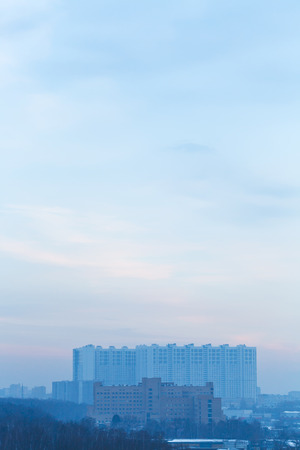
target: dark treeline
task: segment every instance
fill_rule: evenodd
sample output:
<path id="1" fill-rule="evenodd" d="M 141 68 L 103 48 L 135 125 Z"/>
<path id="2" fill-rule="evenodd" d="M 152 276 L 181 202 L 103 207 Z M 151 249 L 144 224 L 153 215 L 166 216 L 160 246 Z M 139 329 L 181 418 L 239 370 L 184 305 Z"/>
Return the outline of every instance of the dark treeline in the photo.
<path id="1" fill-rule="evenodd" d="M 205 425 L 196 423 L 190 420 L 182 419 L 177 419 L 172 421 L 165 421 L 159 422 L 152 420 L 146 424 L 145 429 L 150 435 L 161 435 L 165 436 L 169 439 L 228 439 L 236 439 L 254 441 L 258 441 L 266 439 L 270 437 L 269 430 L 264 427 L 257 421 L 249 422 L 242 420 L 233 419 L 217 422 Z M 133 429 L 138 427 L 138 423 L 131 417 L 126 417 L 122 419 L 118 416 L 114 416 L 111 426 L 116 428 L 123 429 L 128 432 Z"/>
<path id="2" fill-rule="evenodd" d="M 184 420 L 178 419 L 171 422 L 165 422 L 159 423 L 152 421 L 147 424 L 146 428 L 151 434 L 160 432 L 170 439 L 176 438 L 223 439 L 239 439 L 252 441 L 256 441 L 264 439 L 268 437 L 268 430 L 262 428 L 259 422 L 251 422 L 251 423 L 241 420 L 228 420 L 206 425 L 196 423 L 189 420 Z"/>
<path id="3" fill-rule="evenodd" d="M 86 417 L 87 413 L 87 406 L 83 404 L 80 405 L 70 402 L 59 401 L 50 399 L 46 400 L 32 399 L 0 398 L 0 409 L 2 409 L 4 405 L 8 403 L 27 408 L 38 410 L 51 416 L 58 420 L 67 422 L 72 421 L 80 421 Z"/>
<path id="4" fill-rule="evenodd" d="M 22 405 L 18 405 L 2 402 L 0 406 L 0 449 L 7 450 L 160 450 L 169 449 L 168 445 L 161 436 L 151 436 L 148 432 L 144 430 L 127 433 L 123 430 L 119 428 L 101 429 L 96 427 L 93 421 L 87 419 L 80 422 L 63 422 L 59 421 L 37 409 L 26 407 Z"/>
<path id="5" fill-rule="evenodd" d="M 121 419 L 116 415 L 109 428 L 98 428 L 92 419 L 75 420 L 69 421 L 58 420 L 57 416 L 66 418 L 65 414 L 72 416 L 71 411 L 74 406 L 75 411 L 74 417 L 80 417 L 84 410 L 78 409 L 76 405 L 57 402 L 0 400 L 0 450 L 119 450 L 161 450 L 170 448 L 164 438 L 165 435 L 168 439 L 179 438 L 197 438 L 240 439 L 258 442 L 268 438 L 268 430 L 262 428 L 259 422 L 250 423 L 240 420 L 232 420 L 206 425 L 200 425 L 188 420 L 177 420 L 170 422 L 162 422 L 150 421 L 143 430 L 132 418 Z M 63 408 L 59 414 L 59 406 Z M 52 415 L 53 411 L 56 416 Z"/>

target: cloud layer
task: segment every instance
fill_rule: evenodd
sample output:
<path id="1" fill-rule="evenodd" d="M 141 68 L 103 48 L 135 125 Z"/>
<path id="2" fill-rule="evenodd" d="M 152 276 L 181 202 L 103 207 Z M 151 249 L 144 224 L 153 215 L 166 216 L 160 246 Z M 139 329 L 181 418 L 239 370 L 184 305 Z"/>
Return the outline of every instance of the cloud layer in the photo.
<path id="1" fill-rule="evenodd" d="M 1 159 L 0 188 L 1 352 L 6 362 L 0 385 L 18 382 L 37 384 L 71 376 L 71 348 L 85 344 L 118 345 L 158 342 L 247 344 L 259 346 L 260 382 L 264 391 L 285 391 L 277 361 L 286 352 L 285 362 L 291 369 L 286 380 L 286 389 L 300 389 L 295 375 L 300 368 L 297 362 L 299 333 L 297 323 L 299 284 L 299 135 L 298 130 L 299 94 L 299 61 L 295 56 L 300 45 L 299 2 L 291 1 L 288 6 L 270 1 L 233 2 L 201 1 L 144 2 L 92 1 L 84 6 L 77 2 L 15 0 L 0 3 L 1 44 L 0 63 L 0 137 Z M 26 371 L 26 379 L 19 379 L 23 362 L 17 363 L 22 352 L 30 358 L 35 371 Z M 38 362 L 42 352 L 52 361 L 48 372 L 39 368 Z M 68 355 L 68 365 L 62 363 L 62 355 Z"/>

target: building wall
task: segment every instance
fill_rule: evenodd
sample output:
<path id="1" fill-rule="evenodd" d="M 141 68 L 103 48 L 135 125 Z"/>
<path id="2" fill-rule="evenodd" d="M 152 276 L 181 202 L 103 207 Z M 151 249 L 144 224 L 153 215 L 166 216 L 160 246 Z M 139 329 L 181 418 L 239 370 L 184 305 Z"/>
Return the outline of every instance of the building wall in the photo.
<path id="1" fill-rule="evenodd" d="M 55 400 L 67 401 L 71 402 L 78 403 L 78 382 L 74 381 L 60 381 L 56 382 L 52 382 L 52 398 Z"/>
<path id="2" fill-rule="evenodd" d="M 91 415 L 104 423 L 110 423 L 114 415 L 118 415 L 121 417 L 136 417 L 138 421 L 142 422 L 144 417 L 143 406 L 143 393 L 139 386 L 104 386 L 99 382 L 94 383 L 94 407 Z"/>
<path id="3" fill-rule="evenodd" d="M 91 415 L 102 423 L 110 423 L 114 415 L 122 417 L 135 417 L 138 422 L 144 423 L 150 420 L 154 420 L 158 421 L 163 420 L 186 419 L 194 420 L 200 423 L 210 423 L 214 421 L 224 420 L 220 399 L 214 398 L 212 382 L 204 386 L 176 386 L 170 383 L 162 383 L 160 378 L 143 378 L 142 382 L 137 386 L 104 386 L 98 382 L 94 384 L 94 408 Z"/>
<path id="4" fill-rule="evenodd" d="M 95 347 L 92 345 L 88 345 L 83 347 L 74 349 L 73 352 L 73 381 L 90 381 L 95 379 Z"/>
<path id="5" fill-rule="evenodd" d="M 60 381 L 52 383 L 52 398 L 56 400 L 73 402 L 80 404 L 84 403 L 89 405 L 93 405 L 94 401 L 93 391 L 94 381 Z"/>
<path id="6" fill-rule="evenodd" d="M 96 380 L 101 382 L 106 385 L 116 385 L 120 384 L 125 385 L 131 385 L 136 384 L 136 354 L 135 349 L 128 349 L 128 347 L 122 347 L 121 349 L 117 349 L 114 347 L 110 347 L 107 349 L 103 349 L 102 347 L 98 346 L 95 351 L 95 372 L 94 376 Z"/>
<path id="7" fill-rule="evenodd" d="M 46 399 L 47 397 L 46 391 L 46 387 L 44 386 L 36 386 L 32 388 L 30 396 L 32 398 L 42 399 Z"/>

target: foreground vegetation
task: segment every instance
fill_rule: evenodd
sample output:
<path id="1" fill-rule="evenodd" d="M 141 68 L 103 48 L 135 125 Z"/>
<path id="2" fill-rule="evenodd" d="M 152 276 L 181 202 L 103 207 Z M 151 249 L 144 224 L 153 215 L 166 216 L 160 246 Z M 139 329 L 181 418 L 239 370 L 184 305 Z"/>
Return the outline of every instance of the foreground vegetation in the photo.
<path id="1" fill-rule="evenodd" d="M 206 425 L 200 425 L 188 420 L 177 420 L 170 422 L 162 422 L 150 421 L 143 430 L 133 417 L 121 418 L 115 415 L 109 428 L 100 428 L 96 426 L 94 421 L 86 418 L 86 407 L 65 402 L 30 400 L 0 399 L 0 450 L 166 450 L 170 448 L 164 437 L 165 435 L 168 439 L 181 438 L 193 438 L 244 439 L 250 441 L 250 449 L 272 449 L 276 450 L 290 448 L 300 448 L 300 441 L 299 430 L 294 428 L 293 424 L 282 423 L 278 420 L 275 432 L 261 426 L 259 422 L 248 422 L 240 420 L 232 420 Z M 290 439 L 295 439 L 291 445 Z"/>
<path id="2" fill-rule="evenodd" d="M 127 433 L 121 429 L 112 428 L 103 430 L 96 427 L 92 421 L 88 420 L 84 420 L 80 422 L 63 422 L 59 421 L 37 409 L 2 402 L 0 405 L 0 449 L 9 450 L 160 450 L 169 449 L 168 445 L 161 436 L 152 436 L 145 430 Z"/>

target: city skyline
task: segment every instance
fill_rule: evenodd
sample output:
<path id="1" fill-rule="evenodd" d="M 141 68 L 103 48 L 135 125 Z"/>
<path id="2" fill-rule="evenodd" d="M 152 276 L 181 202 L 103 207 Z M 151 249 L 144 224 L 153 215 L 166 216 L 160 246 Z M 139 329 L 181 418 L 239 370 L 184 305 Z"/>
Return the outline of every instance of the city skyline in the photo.
<path id="1" fill-rule="evenodd" d="M 87 3 L 56 0 L 0 0 L 0 137 L 1 159 L 0 196 L 0 352 L 1 366 L 0 387 L 19 383 L 50 386 L 53 379 L 71 379 L 73 349 L 90 342 L 131 347 L 138 344 L 203 343 L 253 346 L 258 348 L 258 384 L 266 394 L 300 390 L 299 272 L 300 258 L 300 203 L 298 118 L 300 109 L 299 87 L 300 5 L 298 1 L 219 0 L 151 1 L 92 0 Z"/>
<path id="2" fill-rule="evenodd" d="M 228 345 L 214 346 L 210 344 L 199 346 L 192 344 L 179 346 L 174 343 L 163 346 L 155 344 L 149 345 L 138 345 L 134 348 L 123 347 L 119 348 L 112 346 L 105 348 L 101 346 L 88 345 L 80 348 L 73 349 L 73 381 L 98 381 L 106 385 L 137 385 L 145 378 L 160 378 L 162 382 L 173 383 L 178 386 L 203 386 L 207 383 L 213 383 L 215 395 L 230 402 L 244 400 L 250 403 L 255 403 L 257 396 L 257 367 L 256 348 L 243 345 L 232 347 Z"/>
<path id="3" fill-rule="evenodd" d="M 256 379 L 255 384 L 262 394 L 276 394 L 285 395 L 289 393 L 287 390 L 281 392 L 273 391 L 268 391 L 262 390 L 259 381 L 260 376 L 259 364 L 257 361 L 257 348 L 247 346 L 244 344 L 238 344 L 233 347 L 231 347 L 227 344 L 216 345 L 208 344 L 197 345 L 192 343 L 188 344 L 183 343 L 178 345 L 175 343 L 169 344 L 171 343 L 164 344 L 151 343 L 147 344 L 138 344 L 131 347 L 124 345 L 117 346 L 113 345 L 104 346 L 91 344 L 87 344 L 74 349 L 69 353 L 69 357 L 67 360 L 68 367 L 64 374 L 65 376 L 60 379 L 64 382 L 71 383 L 71 381 L 66 381 L 72 379 L 76 381 L 91 381 L 100 380 L 99 373 L 99 369 L 96 369 L 97 361 L 99 365 L 99 355 L 92 364 L 88 363 L 90 358 L 95 358 L 95 353 L 102 351 L 106 352 L 123 351 L 127 350 L 131 352 L 137 349 L 143 350 L 143 348 L 165 348 L 172 347 L 182 349 L 194 348 L 198 349 L 203 348 L 210 348 L 215 349 L 222 348 L 247 348 L 255 350 L 255 363 Z M 85 368 L 81 367 L 81 374 L 80 376 L 76 367 L 76 354 L 81 354 L 80 359 L 83 355 L 83 360 L 81 360 L 81 366 L 84 361 Z M 47 377 L 42 380 L 39 377 L 40 384 L 45 384 L 47 389 L 51 392 L 51 386 L 53 386 L 53 381 L 59 379 L 58 375 L 47 382 L 43 383 Z M 7 383 L 13 386 L 18 385 L 20 386 L 24 384 L 22 376 L 19 378 L 14 377 L 15 383 Z M 130 376 L 124 384 L 135 384 Z M 117 371 L 115 375 L 118 378 L 122 377 L 122 373 Z M 182 380 L 177 380 L 174 385 L 182 385 Z M 33 383 L 29 383 L 29 388 L 33 388 L 37 387 Z M 0 388 L 1 390 L 8 388 L 3 384 Z M 151 372 L 149 376 L 154 376 L 155 372 Z M 184 373 L 180 374 L 180 378 L 184 378 Z M 204 378 L 201 384 L 205 384 Z M 133 376 L 136 382 L 136 375 Z M 45 369 L 47 370 L 48 366 L 46 365 Z M 50 364 L 51 360 L 47 362 Z M 90 349 L 90 351 L 85 351 Z M 198 379 L 199 374 L 197 374 Z"/>

